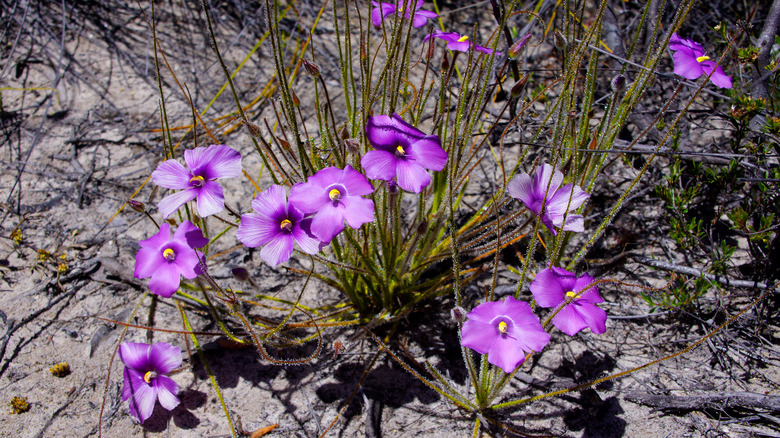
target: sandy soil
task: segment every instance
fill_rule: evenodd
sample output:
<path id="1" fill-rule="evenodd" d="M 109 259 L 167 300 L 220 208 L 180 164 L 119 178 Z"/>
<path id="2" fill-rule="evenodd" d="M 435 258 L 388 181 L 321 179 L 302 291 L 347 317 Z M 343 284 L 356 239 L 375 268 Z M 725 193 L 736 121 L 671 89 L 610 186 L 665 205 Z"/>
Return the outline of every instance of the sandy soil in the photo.
<path id="1" fill-rule="evenodd" d="M 155 227 L 142 215 L 121 206 L 142 185 L 137 199 L 154 204 L 162 197 L 144 184 L 162 156 L 157 87 L 150 34 L 138 7 L 109 2 L 82 6 L 32 5 L 22 1 L 10 16 L 29 24 L 16 42 L 12 40 L 21 27 L 12 25 L 3 43 L 2 136 L 0 286 L 0 435 L 12 437 L 95 436 L 102 411 L 102 434 L 109 437 L 152 436 L 195 437 L 231 436 L 231 428 L 205 369 L 186 336 L 124 327 L 106 320 L 148 325 L 152 299 L 132 272 L 138 241 L 149 236 Z M 235 427 L 243 434 L 278 424 L 268 436 L 316 436 L 328 427 L 354 392 L 352 404 L 338 419 L 328 436 L 470 436 L 474 419 L 415 379 L 387 355 L 382 355 L 361 387 L 356 384 L 379 347 L 366 338 L 350 343 L 346 351 L 335 356 L 332 343 L 354 337 L 356 330 L 327 331 L 320 356 L 306 365 L 294 366 L 273 365 L 252 349 L 230 349 L 215 336 L 201 338 L 207 362 L 220 387 Z M 723 332 L 688 354 L 590 389 L 544 400 L 503 413 L 506 423 L 528 434 L 588 437 L 655 437 L 778 436 L 775 421 L 738 410 L 684 411 L 674 415 L 628 401 L 633 392 L 674 395 L 735 391 L 778 394 L 778 330 L 764 345 L 747 335 L 759 317 L 750 312 L 746 322 Z M 635 290 L 612 286 L 604 289 L 610 319 L 606 335 L 554 336 L 554 342 L 507 387 L 504 400 L 569 387 L 655 360 L 690 345 L 716 323 L 677 313 L 654 316 Z M 172 376 L 180 388 L 181 405 L 170 413 L 159 407 L 143 427 L 133 422 L 121 400 L 122 364 L 114 354 L 120 338 L 140 342 L 165 341 L 183 348 L 183 368 Z M 187 84 L 197 108 L 204 108 L 224 83 L 196 8 L 165 3 L 171 10 L 158 11 L 160 38 L 179 81 Z M 450 299 L 423 307 L 403 320 L 391 347 L 408 362 L 428 360 L 464 389 L 467 385 L 454 322 L 449 318 Z M 289 298 L 304 285 L 300 276 L 264 265 L 256 252 L 220 244 L 210 265 L 211 273 L 224 287 L 247 288 L 230 274 L 234 266 L 246 267 L 263 292 Z M 218 32 L 229 65 L 238 64 L 264 28 L 257 9 L 225 9 L 216 14 Z M 236 81 L 245 103 L 257 97 L 273 72 L 267 48 L 261 48 Z M 166 74 L 166 104 L 171 126 L 189 125 L 192 113 L 175 83 Z M 245 169 L 259 170 L 259 162 L 243 128 L 227 134 L 216 129 L 221 141 L 243 152 Z M 165 328 L 181 328 L 176 300 L 158 300 L 152 324 Z M 657 285 L 669 276 L 628 262 L 612 274 L 617 280 L 633 281 L 637 273 Z M 253 188 L 239 180 L 226 183 L 227 203 L 246 212 Z M 621 214 L 613 229 L 629 229 L 647 218 L 647 205 L 640 203 Z M 318 283 L 303 294 L 306 305 L 339 301 L 338 295 Z M 208 314 L 184 302 L 196 331 L 218 331 Z M 204 117 L 216 126 L 216 118 L 233 110 L 232 98 L 225 92 Z M 306 356 L 316 349 L 309 343 L 297 350 L 275 352 L 279 357 Z M 12 414 L 9 403 L 13 397 L 27 398 L 28 412 Z M 48 368 L 64 360 L 72 372 L 63 378 L 54 377 Z M 751 296 L 744 294 L 730 303 L 736 310 L 747 305 Z M 618 239 L 617 230 L 599 244 L 606 249 Z M 309 79 L 300 79 L 301 97 L 307 94 Z M 317 11 L 304 6 L 303 22 Z M 468 296 L 475 301 L 481 292 L 474 286 Z M 22 231 L 20 244 L 11 239 L 15 230 Z M 46 250 L 52 257 L 42 261 L 39 250 Z M 511 278 L 502 278 L 501 285 L 512 285 Z M 295 32 L 295 21 L 284 24 Z M 715 304 L 719 295 L 705 297 Z M 64 262 L 67 272 L 56 271 Z"/>

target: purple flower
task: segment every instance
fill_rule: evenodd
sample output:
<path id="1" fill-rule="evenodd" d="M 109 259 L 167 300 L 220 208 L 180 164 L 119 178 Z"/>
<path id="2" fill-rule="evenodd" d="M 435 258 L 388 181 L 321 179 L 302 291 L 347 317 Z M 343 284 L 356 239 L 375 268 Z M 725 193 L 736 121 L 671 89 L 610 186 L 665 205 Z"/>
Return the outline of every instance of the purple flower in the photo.
<path id="1" fill-rule="evenodd" d="M 148 239 L 139 242 L 141 248 L 137 254 L 134 275 L 137 279 L 150 277 L 149 288 L 152 292 L 163 297 L 167 298 L 174 294 L 180 285 L 180 276 L 192 279 L 203 273 L 200 263 L 205 261 L 203 254 L 194 248 L 200 248 L 208 244 L 208 239 L 204 238 L 200 229 L 188 221 L 184 221 L 171 237 L 169 223 L 163 223 L 158 233 Z"/>
<path id="2" fill-rule="evenodd" d="M 246 247 L 257 247 L 265 244 L 260 253 L 261 258 L 271 265 L 276 266 L 286 261 L 292 256 L 294 242 L 305 252 L 309 254 L 316 254 L 324 245 L 311 235 L 311 218 L 305 219 L 303 214 L 292 202 L 288 204 L 285 189 L 279 185 L 272 185 L 257 196 L 251 203 L 254 212 L 242 215 L 236 236 Z"/>
<path id="3" fill-rule="evenodd" d="M 438 38 L 447 42 L 447 48 L 454 51 L 467 52 L 472 48 L 477 51 L 488 54 L 494 54 L 494 50 L 484 47 L 475 45 L 471 42 L 467 40 L 470 38 L 466 35 L 461 35 L 455 32 L 443 32 L 435 28 L 434 33 L 426 35 L 423 41 L 427 41 L 431 38 Z M 496 55 L 500 56 L 502 52 L 496 52 Z"/>
<path id="4" fill-rule="evenodd" d="M 501 368 L 507 373 L 511 373 L 517 367 L 524 362 L 526 354 L 532 351 L 540 352 L 550 340 L 550 336 L 544 329 L 537 318 L 533 313 L 529 304 L 508 296 L 503 301 L 487 302 L 479 305 L 466 315 L 468 319 L 462 326 L 462 344 L 482 354 L 488 354 L 488 361 L 492 364 Z"/>
<path id="5" fill-rule="evenodd" d="M 395 3 L 378 3 L 374 1 L 371 2 L 374 7 L 371 13 L 371 18 L 374 25 L 380 27 L 383 20 L 389 15 L 394 13 L 407 19 L 411 18 L 411 9 L 415 9 L 413 24 L 415 28 L 423 27 L 427 24 L 427 20 L 438 17 L 438 14 L 430 11 L 419 9 L 425 4 L 423 0 L 401 0 Z M 396 6 L 400 2 L 404 2 L 401 7 Z"/>
<path id="6" fill-rule="evenodd" d="M 431 178 L 426 169 L 441 171 L 445 167 L 447 160 L 447 154 L 441 146 L 441 141 L 437 135 L 426 135 L 406 122 L 395 112 L 392 116 L 382 115 L 370 117 L 366 126 L 367 139 L 376 150 L 367 152 L 362 158 L 361 163 L 366 172 L 367 178 L 389 181 L 396 177 L 398 185 L 403 189 L 415 193 L 419 193 L 430 184 Z"/>
<path id="7" fill-rule="evenodd" d="M 542 217 L 542 222 L 550 231 L 554 235 L 558 234 L 554 227 L 562 227 L 563 230 L 579 232 L 584 231 L 584 219 L 581 215 L 573 214 L 565 215 L 579 208 L 590 195 L 585 192 L 578 186 L 567 184 L 561 187 L 563 180 L 563 174 L 546 163 L 542 166 L 537 168 L 533 180 L 527 173 L 520 174 L 513 178 L 507 185 L 509 195 L 523 202 L 530 210 L 539 215 L 541 211 L 543 201 L 547 192 L 547 199 Z M 564 216 L 566 216 L 566 223 L 564 224 Z"/>
<path id="8" fill-rule="evenodd" d="M 316 213 L 311 222 L 311 231 L 313 235 L 324 243 L 328 243 L 338 234 L 344 230 L 344 220 L 348 223 L 350 227 L 356 229 L 365 223 L 372 222 L 374 218 L 374 204 L 372 200 L 360 197 L 372 193 L 374 188 L 364 175 L 347 165 L 343 170 L 335 167 L 324 168 L 308 178 L 307 182 L 295 184 L 291 190 L 289 198 L 290 203 L 295 205 L 302 213 L 309 214 Z"/>
<path id="9" fill-rule="evenodd" d="M 119 354 L 125 365 L 124 374 L 124 384 L 122 390 L 122 401 L 130 399 L 129 405 L 130 413 L 137 422 L 142 423 L 151 416 L 157 399 L 163 407 L 169 411 L 177 407 L 180 402 L 176 395 L 178 391 L 178 386 L 173 380 L 165 375 L 180 366 L 182 362 L 181 352 L 179 348 L 163 342 L 152 345 L 141 343 L 123 342 L 120 347 Z"/>
<path id="10" fill-rule="evenodd" d="M 606 311 L 594 305 L 605 301 L 600 297 L 597 286 L 593 286 L 583 291 L 589 285 L 593 283 L 593 278 L 587 274 L 578 277 L 574 274 L 561 268 L 554 267 L 541 270 L 530 285 L 530 289 L 538 305 L 545 308 L 557 308 L 564 305 L 553 318 L 552 322 L 559 329 L 568 335 L 572 336 L 588 326 L 594 334 L 600 334 L 606 332 Z M 565 304 L 571 297 L 575 297 L 570 303 Z"/>
<path id="11" fill-rule="evenodd" d="M 167 218 L 176 211 L 184 204 L 197 197 L 197 208 L 199 217 L 205 217 L 220 212 L 224 207 L 224 199 L 222 187 L 215 180 L 221 178 L 230 178 L 240 176 L 242 171 L 240 154 L 230 147 L 223 145 L 211 145 L 184 151 L 184 157 L 187 167 L 172 159 L 162 162 L 152 174 L 153 181 L 159 186 L 171 189 L 182 190 L 166 197 L 159 202 L 158 207 L 163 218 Z"/>
<path id="12" fill-rule="evenodd" d="M 710 79 L 712 83 L 721 88 L 732 89 L 732 81 L 731 77 L 726 75 L 720 66 L 715 66 L 716 63 L 706 56 L 702 46 L 697 42 L 679 37 L 677 33 L 673 33 L 670 39 L 669 49 L 673 51 L 674 73 L 689 79 L 694 80 L 703 75 L 708 75 L 712 73 Z"/>

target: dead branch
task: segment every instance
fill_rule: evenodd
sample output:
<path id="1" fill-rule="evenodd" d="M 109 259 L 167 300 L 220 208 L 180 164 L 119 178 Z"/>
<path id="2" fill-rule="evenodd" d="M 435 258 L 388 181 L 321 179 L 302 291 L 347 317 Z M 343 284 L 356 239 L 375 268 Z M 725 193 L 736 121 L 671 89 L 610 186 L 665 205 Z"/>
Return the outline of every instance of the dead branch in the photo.
<path id="1" fill-rule="evenodd" d="M 685 396 L 675 396 L 657 395 L 641 392 L 627 393 L 625 398 L 632 402 L 664 410 L 701 410 L 714 409 L 719 410 L 744 409 L 776 411 L 780 410 L 780 396 L 762 394 L 746 392 L 728 392 L 713 394 L 704 394 Z"/>
<path id="2" fill-rule="evenodd" d="M 768 289 L 769 287 L 766 283 L 755 281 L 731 279 L 720 275 L 710 274 L 691 267 L 681 266 L 671 263 L 652 259 L 641 255 L 631 254 L 631 258 L 638 263 L 660 269 L 706 279 L 710 281 L 733 287 L 753 288 L 760 289 Z"/>

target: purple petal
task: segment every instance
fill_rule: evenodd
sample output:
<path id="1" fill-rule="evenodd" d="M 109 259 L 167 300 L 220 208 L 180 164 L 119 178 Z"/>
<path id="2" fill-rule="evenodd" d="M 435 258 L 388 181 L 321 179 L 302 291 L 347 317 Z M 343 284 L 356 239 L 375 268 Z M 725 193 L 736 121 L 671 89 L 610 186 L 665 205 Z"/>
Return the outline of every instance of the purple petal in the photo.
<path id="1" fill-rule="evenodd" d="M 280 218 L 287 215 L 287 198 L 286 191 L 281 185 L 273 185 L 257 195 L 251 204 L 254 212 L 263 216 L 275 219 Z"/>
<path id="2" fill-rule="evenodd" d="M 470 317 L 463 325 L 461 341 L 462 345 L 472 349 L 481 354 L 487 354 L 495 341 L 499 337 L 495 326 L 490 323 L 477 320 Z"/>
<path id="3" fill-rule="evenodd" d="M 508 182 L 506 188 L 509 195 L 514 198 L 519 200 L 529 208 L 533 205 L 534 201 L 533 194 L 533 181 L 528 174 L 523 173 L 516 176 Z"/>
<path id="4" fill-rule="evenodd" d="M 553 197 L 550 201 L 552 203 L 559 203 L 558 198 L 562 198 L 566 202 L 560 202 L 565 210 L 568 204 L 568 211 L 573 211 L 579 208 L 579 207 L 591 196 L 578 186 L 571 184 L 567 184 L 560 188 L 559 188 Z M 569 202 L 569 197 L 572 200 Z"/>
<path id="5" fill-rule="evenodd" d="M 174 294 L 180 285 L 180 272 L 178 266 L 172 263 L 165 263 L 160 265 L 151 278 L 149 282 L 149 289 L 154 293 L 165 298 L 168 298 Z"/>
<path id="6" fill-rule="evenodd" d="M 704 54 L 703 47 L 698 43 L 694 41 L 688 39 L 684 39 L 680 37 L 677 33 L 673 33 L 670 39 L 669 45 L 669 49 L 675 51 L 684 50 L 688 50 L 692 54 L 694 58 L 700 56 Z"/>
<path id="7" fill-rule="evenodd" d="M 421 166 L 411 161 L 399 160 L 396 165 L 397 179 L 398 185 L 403 189 L 415 193 L 419 193 L 430 184 L 431 178 L 427 170 Z"/>
<path id="8" fill-rule="evenodd" d="M 199 192 L 197 188 L 191 188 L 186 190 L 180 191 L 169 195 L 162 199 L 158 204 L 158 208 L 162 217 L 166 219 L 178 210 L 183 205 L 196 197 Z"/>
<path id="9" fill-rule="evenodd" d="M 548 198 L 553 196 L 560 186 L 563 180 L 563 174 L 552 167 L 551 165 L 544 163 L 541 167 L 537 168 L 534 177 L 534 183 L 535 199 L 545 199 L 545 193 Z"/>
<path id="10" fill-rule="evenodd" d="M 395 12 L 396 8 L 394 4 L 390 3 L 377 3 L 372 1 L 372 5 L 376 6 L 372 11 L 371 18 L 373 23 L 376 27 L 380 27 L 383 19 L 394 12 Z"/>
<path id="11" fill-rule="evenodd" d="M 338 234 L 344 230 L 344 223 L 343 208 L 334 207 L 332 204 L 326 204 L 314 217 L 312 221 L 311 228 L 312 234 L 318 239 L 325 243 L 329 242 Z"/>
<path id="12" fill-rule="evenodd" d="M 562 229 L 567 231 L 578 232 L 584 232 L 584 217 L 580 215 L 570 214 L 566 218 L 565 224 L 563 224 Z"/>
<path id="13" fill-rule="evenodd" d="M 559 267 L 551 266 L 550 271 L 557 276 L 562 288 L 567 292 L 576 290 L 576 283 L 578 278 L 575 274 L 564 269 Z"/>
<path id="14" fill-rule="evenodd" d="M 138 242 L 141 248 L 147 248 L 151 249 L 158 250 L 169 242 L 171 237 L 170 232 L 170 224 L 164 222 L 160 227 L 159 231 L 156 234 L 149 238 Z"/>
<path id="15" fill-rule="evenodd" d="M 597 334 L 603 334 L 606 330 L 606 325 L 607 315 L 604 310 L 592 304 L 585 302 L 578 302 L 577 307 L 581 316 L 586 322 L 592 333 Z"/>
<path id="16" fill-rule="evenodd" d="M 291 188 L 289 199 L 289 204 L 294 206 L 300 211 L 305 214 L 315 213 L 320 210 L 323 206 L 331 201 L 327 190 L 317 181 L 311 181 L 312 176 L 306 183 L 297 183 Z"/>
<path id="17" fill-rule="evenodd" d="M 536 275 L 529 287 L 538 305 L 544 308 L 551 308 L 556 307 L 565 301 L 565 293 L 569 290 L 564 290 L 559 278 L 549 269 L 544 269 Z"/>
<path id="18" fill-rule="evenodd" d="M 155 171 L 151 175 L 153 180 L 156 185 L 170 189 L 175 189 L 179 190 L 189 188 L 192 175 L 182 164 L 175 160 L 169 159 L 159 164 Z"/>
<path id="19" fill-rule="evenodd" d="M 207 147 L 199 147 L 184 152 L 184 159 L 193 175 L 197 175 L 202 177 L 206 180 L 211 180 L 219 178 L 233 178 L 241 176 L 241 155 L 236 150 L 224 145 L 211 145 Z"/>
<path id="20" fill-rule="evenodd" d="M 293 237 L 289 234 L 282 233 L 263 247 L 260 253 L 261 258 L 269 264 L 274 267 L 286 261 L 291 257 L 293 250 Z"/>
<path id="21" fill-rule="evenodd" d="M 458 40 L 462 36 L 455 32 L 443 32 L 437 29 L 435 29 L 433 34 L 426 35 L 426 40 L 432 37 L 441 39 L 447 42 L 453 42 Z"/>
<path id="22" fill-rule="evenodd" d="M 175 259 L 171 262 L 166 261 L 165 263 L 169 263 L 176 266 L 177 271 L 183 276 L 188 279 L 193 279 L 203 273 L 203 267 L 201 267 L 201 262 L 205 263 L 205 259 L 202 254 L 189 246 L 175 241 L 170 247 L 174 251 Z"/>
<path id="23" fill-rule="evenodd" d="M 181 243 L 193 248 L 202 248 L 208 244 L 209 240 L 203 236 L 202 231 L 196 226 L 189 221 L 186 220 L 180 224 L 173 236 L 173 241 L 181 241 Z"/>
<path id="24" fill-rule="evenodd" d="M 379 27 L 381 26 L 382 18 L 381 12 L 379 7 L 377 7 L 372 9 L 371 14 L 371 19 L 374 26 Z M 377 2 L 372 2 L 373 5 Z"/>
<path id="25" fill-rule="evenodd" d="M 468 319 L 480 322 L 491 324 L 497 315 L 501 315 L 504 309 L 501 301 L 493 301 L 491 302 L 486 302 L 479 305 L 466 315 Z"/>
<path id="26" fill-rule="evenodd" d="M 124 342 L 120 345 L 119 354 L 120 358 L 127 368 L 134 370 L 146 372 L 151 367 L 151 362 L 149 357 L 150 345 L 144 343 Z"/>
<path id="27" fill-rule="evenodd" d="M 728 89 L 732 88 L 732 78 L 726 75 L 720 65 L 715 68 L 715 71 L 710 78 L 710 81 L 714 84 L 719 87 Z M 701 63 L 703 69 L 703 73 L 709 75 L 712 70 L 713 66 L 715 65 L 714 61 L 705 61 Z"/>
<path id="28" fill-rule="evenodd" d="M 126 402 L 129 398 L 129 408 L 131 416 L 138 422 L 142 422 L 133 396 L 140 389 L 148 386 L 143 379 L 143 373 L 125 368 L 124 371 L 124 384 L 122 390 L 122 400 Z"/>
<path id="29" fill-rule="evenodd" d="M 364 196 L 373 193 L 374 188 L 364 175 L 353 168 L 348 164 L 344 169 L 339 180 L 347 189 L 350 196 Z"/>
<path id="30" fill-rule="evenodd" d="M 546 210 L 544 214 L 541 218 L 542 222 L 545 226 L 551 233 L 553 236 L 557 236 L 557 232 L 555 228 L 555 225 L 549 214 Z"/>
<path id="31" fill-rule="evenodd" d="M 575 305 L 569 304 L 571 305 L 564 306 L 555 316 L 552 321 L 555 326 L 560 330 L 570 336 L 574 336 L 581 330 L 588 326 L 587 322 L 582 317 L 575 309 Z"/>
<path id="32" fill-rule="evenodd" d="M 508 336 L 498 336 L 491 348 L 488 355 L 488 362 L 501 368 L 507 373 L 511 373 L 518 366 L 524 362 L 526 353 L 519 346 L 517 341 Z"/>
<path id="33" fill-rule="evenodd" d="M 308 254 L 316 254 L 326 245 L 314 237 L 311 231 L 311 225 L 312 219 L 308 218 L 301 221 L 297 226 L 293 227 L 292 236 L 302 251 Z"/>
<path id="34" fill-rule="evenodd" d="M 544 329 L 534 314 L 534 324 L 524 325 L 516 325 L 507 332 L 518 340 L 518 343 L 522 345 L 523 349 L 527 351 L 531 350 L 539 352 L 549 343 L 550 336 Z"/>
<path id="35" fill-rule="evenodd" d="M 224 208 L 224 202 L 223 189 L 219 183 L 212 181 L 205 181 L 203 185 L 199 190 L 197 197 L 197 209 L 200 217 L 206 217 L 221 212 Z"/>
<path id="36" fill-rule="evenodd" d="M 520 301 L 511 296 L 508 296 L 499 302 L 498 313 L 506 315 L 517 325 L 535 325 L 539 324 L 539 320 L 533 312 L 528 302 Z"/>
<path id="37" fill-rule="evenodd" d="M 367 137 L 372 146 L 376 149 L 384 150 L 390 152 L 394 152 L 399 145 L 405 148 L 414 141 L 424 138 L 425 134 L 407 123 L 396 114 L 391 115 L 393 116 L 379 115 L 370 117 L 367 123 L 366 128 Z"/>
<path id="38" fill-rule="evenodd" d="M 393 153 L 388 152 L 381 150 L 374 150 L 366 153 L 361 160 L 361 164 L 365 170 L 367 178 L 374 180 L 392 180 L 396 175 L 396 165 L 398 160 Z"/>
<path id="39" fill-rule="evenodd" d="M 139 371 L 134 370 L 126 366 L 124 369 L 123 375 L 124 381 L 122 389 L 122 400 L 127 401 L 131 397 L 134 390 L 133 388 L 136 386 L 138 381 L 143 382 L 143 377 L 144 373 Z"/>
<path id="40" fill-rule="evenodd" d="M 153 384 L 157 394 L 157 397 L 163 407 L 169 411 L 174 409 L 179 405 L 180 401 L 176 396 L 178 392 L 178 385 L 170 378 L 166 376 L 159 376 L 154 380 Z"/>
<path id="41" fill-rule="evenodd" d="M 134 278 L 146 278 L 151 277 L 160 265 L 167 262 L 162 253 L 158 248 L 141 248 L 136 256 L 136 262 L 134 272 Z"/>
<path id="42" fill-rule="evenodd" d="M 311 184 L 312 187 L 324 188 L 335 182 L 340 181 L 344 170 L 333 166 L 323 168 L 307 179 L 306 183 Z"/>
<path id="43" fill-rule="evenodd" d="M 148 385 L 144 384 L 134 389 L 133 397 L 130 400 L 131 414 L 134 409 L 137 414 L 137 419 L 142 423 L 152 415 L 155 403 L 157 399 L 157 394 L 155 389 Z"/>
<path id="44" fill-rule="evenodd" d="M 578 297 L 577 302 L 582 303 L 586 303 L 595 304 L 604 302 L 604 299 L 601 297 L 597 287 L 596 286 L 589 288 L 586 292 L 581 292 Z"/>
<path id="45" fill-rule="evenodd" d="M 413 27 L 418 28 L 425 26 L 429 18 L 430 19 L 437 18 L 439 15 L 431 11 L 417 9 L 413 21 Z"/>
<path id="46" fill-rule="evenodd" d="M 280 223 L 267 216 L 256 213 L 243 214 L 235 237 L 245 246 L 252 248 L 264 245 L 281 234 Z"/>
<path id="47" fill-rule="evenodd" d="M 447 44 L 447 48 L 454 51 L 467 52 L 468 52 L 471 47 L 471 43 L 467 40 L 463 41 L 458 41 L 450 42 Z"/>
<path id="48" fill-rule="evenodd" d="M 430 135 L 410 145 L 407 149 L 407 154 L 421 166 L 427 169 L 437 171 L 441 171 L 445 166 L 448 158 L 447 154 L 441 146 L 440 138 L 434 135 Z"/>
<path id="49" fill-rule="evenodd" d="M 676 74 L 692 80 L 696 79 L 704 73 L 701 65 L 693 55 L 680 51 L 673 53 L 674 69 L 674 73 Z"/>
<path id="50" fill-rule="evenodd" d="M 370 199 L 363 198 L 356 196 L 350 196 L 342 201 L 344 207 L 343 216 L 351 228 L 356 229 L 366 223 L 373 222 L 375 218 L 374 213 L 374 202 Z"/>
<path id="51" fill-rule="evenodd" d="M 149 356 L 152 367 L 159 374 L 166 374 L 181 366 L 182 361 L 181 350 L 177 347 L 164 342 L 160 342 L 153 344 L 149 350 Z"/>

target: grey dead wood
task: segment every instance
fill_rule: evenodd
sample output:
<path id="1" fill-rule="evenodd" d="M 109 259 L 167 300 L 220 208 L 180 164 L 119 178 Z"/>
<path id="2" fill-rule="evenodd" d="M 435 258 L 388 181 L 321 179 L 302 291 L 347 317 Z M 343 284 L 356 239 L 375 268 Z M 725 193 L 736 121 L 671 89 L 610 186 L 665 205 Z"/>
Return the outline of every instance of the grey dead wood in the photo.
<path id="1" fill-rule="evenodd" d="M 780 0 L 774 0 L 768 14 L 765 18 L 764 26 L 758 39 L 759 54 L 756 63 L 756 71 L 754 75 L 751 93 L 754 98 L 768 98 L 769 94 L 766 85 L 767 76 L 764 75 L 765 68 L 769 63 L 771 48 L 780 26 Z"/>
<path id="2" fill-rule="evenodd" d="M 769 92 L 767 86 L 767 80 L 777 69 L 768 72 L 766 67 L 769 65 L 770 56 L 775 37 L 780 29 L 780 0 L 774 0 L 765 19 L 763 27 L 757 42 L 759 53 L 755 63 L 755 71 L 753 75 L 750 91 L 751 96 L 755 99 L 769 99 Z M 763 114 L 757 114 L 750 122 L 749 126 L 752 131 L 759 132 L 766 120 Z"/>
<path id="3" fill-rule="evenodd" d="M 721 275 L 709 274 L 694 268 L 684 266 L 680 266 L 675 264 L 658 260 L 652 259 L 648 257 L 636 254 L 630 254 L 630 257 L 635 261 L 641 264 L 659 269 L 683 274 L 701 278 L 728 286 L 735 287 L 763 289 L 767 289 L 771 287 L 767 283 L 756 281 L 731 279 Z"/>
<path id="4" fill-rule="evenodd" d="M 747 392 L 734 392 L 712 393 L 683 396 L 656 395 L 642 392 L 633 392 L 626 394 L 625 398 L 632 402 L 664 410 L 698 410 L 715 409 L 719 410 L 734 409 L 748 409 L 773 411 L 780 411 L 780 396 L 762 394 Z"/>

